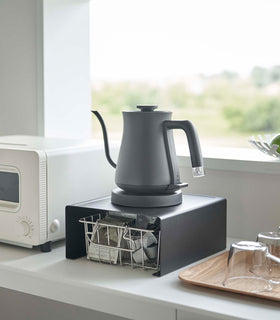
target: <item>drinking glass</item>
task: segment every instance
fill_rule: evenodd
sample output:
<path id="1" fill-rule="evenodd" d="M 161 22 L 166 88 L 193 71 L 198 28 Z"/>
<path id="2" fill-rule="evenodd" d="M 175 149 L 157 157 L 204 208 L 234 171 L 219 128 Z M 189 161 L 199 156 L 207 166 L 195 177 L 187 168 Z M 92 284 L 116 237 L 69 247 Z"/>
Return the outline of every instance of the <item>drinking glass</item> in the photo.
<path id="1" fill-rule="evenodd" d="M 228 256 L 226 273 L 223 286 L 237 290 L 255 292 L 270 291 L 273 287 L 269 277 L 268 263 L 267 260 L 272 260 L 280 265 L 280 259 L 269 253 L 266 245 L 260 242 L 246 241 L 241 241 L 232 244 Z"/>
<path id="2" fill-rule="evenodd" d="M 267 246 L 269 253 L 279 258 L 280 258 L 280 232 L 260 232 L 257 237 L 257 241 L 264 243 Z M 266 276 L 270 278 L 276 284 L 280 284 L 280 264 L 274 261 L 275 260 L 268 259 L 267 262 L 267 272 Z M 260 270 L 255 269 L 254 273 L 261 275 L 259 272 Z"/>

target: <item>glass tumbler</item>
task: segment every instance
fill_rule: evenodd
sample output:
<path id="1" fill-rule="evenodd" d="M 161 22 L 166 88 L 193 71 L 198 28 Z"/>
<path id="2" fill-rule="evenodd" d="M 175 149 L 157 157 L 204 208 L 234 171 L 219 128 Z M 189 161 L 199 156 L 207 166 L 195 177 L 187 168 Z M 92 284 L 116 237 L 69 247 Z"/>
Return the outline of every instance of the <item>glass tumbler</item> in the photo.
<path id="1" fill-rule="evenodd" d="M 279 258 L 280 258 L 280 232 L 260 232 L 257 237 L 257 241 L 264 243 L 267 246 L 269 253 Z M 275 260 L 268 259 L 267 261 L 267 265 L 266 272 L 265 276 L 268 277 L 277 284 L 280 284 L 280 264 L 274 261 Z M 261 275 L 260 271 L 262 271 L 255 268 L 254 273 L 258 275 Z"/>
<path id="2" fill-rule="evenodd" d="M 272 260 L 279 264 L 280 264 L 280 259 L 270 254 L 266 245 L 260 242 L 246 241 L 241 241 L 232 244 L 229 252 L 225 278 L 223 284 L 225 287 L 237 290 L 255 292 L 269 291 L 273 288 L 270 280 L 268 276 L 269 274 L 267 267 L 268 263 L 267 260 Z M 257 273 L 253 272 L 258 269 Z"/>

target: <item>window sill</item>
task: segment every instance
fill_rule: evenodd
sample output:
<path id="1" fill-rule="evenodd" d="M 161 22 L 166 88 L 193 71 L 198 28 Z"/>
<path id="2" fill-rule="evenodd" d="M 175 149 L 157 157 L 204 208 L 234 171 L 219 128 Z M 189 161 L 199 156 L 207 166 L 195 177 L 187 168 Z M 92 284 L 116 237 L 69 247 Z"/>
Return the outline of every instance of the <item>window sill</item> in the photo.
<path id="1" fill-rule="evenodd" d="M 257 150 L 252 148 L 212 148 L 203 148 L 202 152 L 204 160 L 204 167 L 207 169 L 232 171 L 245 172 L 259 173 L 274 174 L 280 174 L 280 160 L 264 154 Z M 177 148 L 178 162 L 180 167 L 190 167 L 189 153 L 188 148 L 184 145 L 179 145 Z"/>

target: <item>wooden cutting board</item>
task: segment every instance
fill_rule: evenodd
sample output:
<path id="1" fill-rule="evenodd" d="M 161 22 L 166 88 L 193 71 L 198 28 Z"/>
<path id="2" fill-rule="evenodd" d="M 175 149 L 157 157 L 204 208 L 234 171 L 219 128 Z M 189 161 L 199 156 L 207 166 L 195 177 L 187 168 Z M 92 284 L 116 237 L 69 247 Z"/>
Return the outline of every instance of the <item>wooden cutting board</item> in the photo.
<path id="1" fill-rule="evenodd" d="M 250 292 L 249 290 L 242 288 L 242 290 L 224 287 L 223 283 L 225 276 L 228 251 L 217 256 L 203 262 L 199 264 L 184 270 L 179 273 L 179 279 L 187 283 L 200 286 L 226 291 L 247 295 L 280 302 L 280 285 L 275 289 L 271 291 L 266 291 L 258 293 Z"/>

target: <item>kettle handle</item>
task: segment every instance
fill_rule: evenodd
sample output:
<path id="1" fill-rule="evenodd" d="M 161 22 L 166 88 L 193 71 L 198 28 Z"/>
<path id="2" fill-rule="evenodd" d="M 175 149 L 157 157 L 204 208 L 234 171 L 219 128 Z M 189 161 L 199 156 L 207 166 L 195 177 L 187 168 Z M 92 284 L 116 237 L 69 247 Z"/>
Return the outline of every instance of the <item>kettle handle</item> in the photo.
<path id="1" fill-rule="evenodd" d="M 169 170 L 170 171 L 171 183 L 170 187 L 173 189 L 181 188 L 187 186 L 187 183 L 178 183 L 179 178 L 176 174 L 175 166 L 176 162 L 176 155 L 175 150 L 170 150 L 173 146 L 170 139 L 172 138 L 170 130 L 175 129 L 182 129 L 186 134 L 190 151 L 191 160 L 193 171 L 193 177 L 204 176 L 203 161 L 198 135 L 195 127 L 190 120 L 185 120 L 181 121 L 173 120 L 165 120 L 163 123 L 163 134 L 166 151 Z"/>

